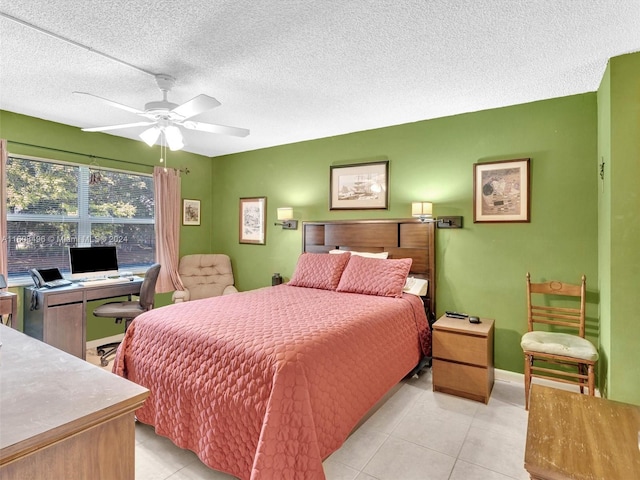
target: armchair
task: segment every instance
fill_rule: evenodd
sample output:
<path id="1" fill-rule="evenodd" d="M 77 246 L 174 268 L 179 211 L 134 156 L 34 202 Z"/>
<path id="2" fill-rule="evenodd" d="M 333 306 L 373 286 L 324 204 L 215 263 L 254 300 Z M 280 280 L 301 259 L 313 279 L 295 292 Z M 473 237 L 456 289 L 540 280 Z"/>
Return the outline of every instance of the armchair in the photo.
<path id="1" fill-rule="evenodd" d="M 178 270 L 179 275 L 184 286 L 184 290 L 176 290 L 171 297 L 174 303 L 229 294 L 238 292 L 234 285 L 234 281 L 230 258 L 223 254 L 195 254 L 183 256 L 180 260 Z"/>

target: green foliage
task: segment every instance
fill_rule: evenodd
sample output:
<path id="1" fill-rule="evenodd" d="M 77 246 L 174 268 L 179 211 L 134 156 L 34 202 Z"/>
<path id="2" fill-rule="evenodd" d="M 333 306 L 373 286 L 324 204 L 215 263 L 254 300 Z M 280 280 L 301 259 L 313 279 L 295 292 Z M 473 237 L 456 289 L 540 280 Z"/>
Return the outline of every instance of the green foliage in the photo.
<path id="1" fill-rule="evenodd" d="M 9 213 L 78 216 L 78 182 L 79 168 L 70 166 L 30 160 L 16 159 L 9 157 L 7 164 L 7 204 Z"/>

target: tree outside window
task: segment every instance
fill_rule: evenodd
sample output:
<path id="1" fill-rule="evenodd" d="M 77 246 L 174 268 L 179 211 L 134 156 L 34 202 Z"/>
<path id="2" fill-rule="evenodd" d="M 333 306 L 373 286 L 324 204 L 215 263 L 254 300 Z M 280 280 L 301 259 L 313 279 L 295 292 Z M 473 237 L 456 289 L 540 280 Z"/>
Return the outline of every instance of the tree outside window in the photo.
<path id="1" fill-rule="evenodd" d="M 122 270 L 151 265 L 155 259 L 154 209 L 153 182 L 152 176 L 86 166 L 74 165 L 38 159 L 9 156 L 7 163 L 7 199 L 8 255 L 9 277 L 25 276 L 29 268 L 37 267 L 42 268 L 58 267 L 62 272 L 69 271 L 68 246 L 116 245 L 119 264 Z"/>

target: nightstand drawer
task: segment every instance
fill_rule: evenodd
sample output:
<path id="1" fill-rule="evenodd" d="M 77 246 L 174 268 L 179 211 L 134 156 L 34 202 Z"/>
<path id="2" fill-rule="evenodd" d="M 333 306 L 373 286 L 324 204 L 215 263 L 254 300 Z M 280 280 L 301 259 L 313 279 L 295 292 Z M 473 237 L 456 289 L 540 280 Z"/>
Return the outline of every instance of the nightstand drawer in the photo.
<path id="1" fill-rule="evenodd" d="M 487 370 L 486 368 L 462 364 L 436 359 L 434 359 L 432 368 L 434 391 L 438 391 L 463 397 L 482 402 L 487 403 L 489 399 L 493 384 L 493 369 Z"/>
<path id="2" fill-rule="evenodd" d="M 456 333 L 448 331 L 443 331 L 435 329 L 433 332 L 433 357 L 439 359 L 450 360 L 462 363 L 486 367 L 491 363 L 488 357 L 490 353 L 487 348 L 487 336 L 482 336 L 470 335 L 462 333 Z"/>

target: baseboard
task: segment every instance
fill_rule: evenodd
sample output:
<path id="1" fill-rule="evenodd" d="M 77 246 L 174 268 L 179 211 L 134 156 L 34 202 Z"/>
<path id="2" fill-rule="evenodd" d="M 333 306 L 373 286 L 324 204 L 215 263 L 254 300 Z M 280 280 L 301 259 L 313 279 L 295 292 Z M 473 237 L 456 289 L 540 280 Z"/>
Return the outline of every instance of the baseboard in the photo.
<path id="1" fill-rule="evenodd" d="M 513 383 L 519 383 L 524 386 L 524 374 L 498 369 L 494 369 L 494 375 L 495 381 L 499 381 Z M 539 378 L 532 379 L 532 384 L 537 384 L 554 388 L 575 392 L 579 392 L 579 387 L 561 382 L 558 382 L 551 380 Z M 595 396 L 601 397 L 599 390 L 596 387 L 595 392 Z"/>
<path id="2" fill-rule="evenodd" d="M 86 342 L 86 349 L 94 349 L 99 346 L 111 343 L 121 342 L 124 338 L 124 334 L 119 334 L 111 336 Z"/>
<path id="3" fill-rule="evenodd" d="M 509 371 L 498 369 L 494 369 L 494 379 L 497 381 L 509 382 L 514 383 L 519 383 L 524 384 L 524 375 L 516 372 Z"/>

